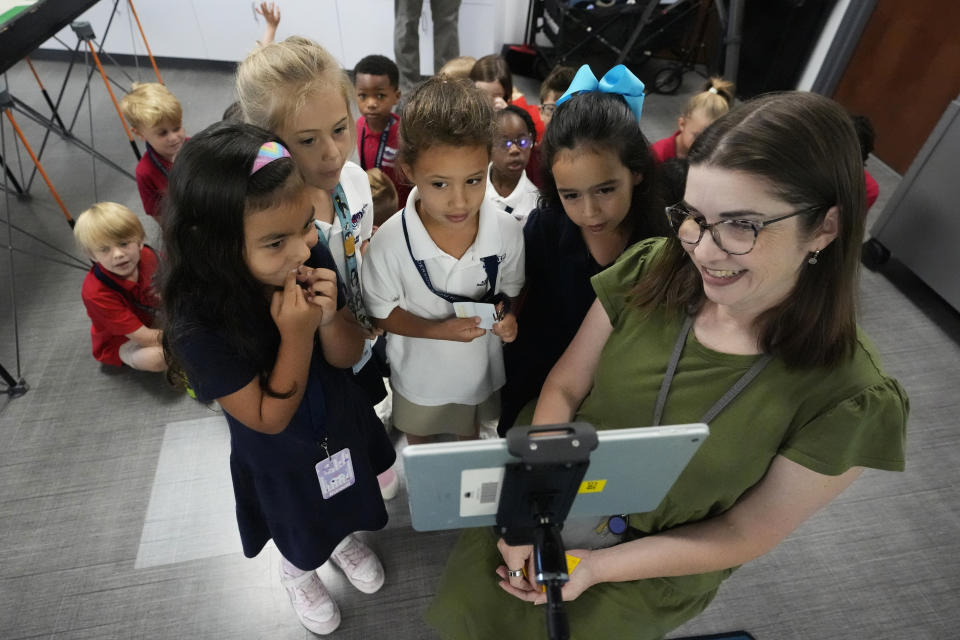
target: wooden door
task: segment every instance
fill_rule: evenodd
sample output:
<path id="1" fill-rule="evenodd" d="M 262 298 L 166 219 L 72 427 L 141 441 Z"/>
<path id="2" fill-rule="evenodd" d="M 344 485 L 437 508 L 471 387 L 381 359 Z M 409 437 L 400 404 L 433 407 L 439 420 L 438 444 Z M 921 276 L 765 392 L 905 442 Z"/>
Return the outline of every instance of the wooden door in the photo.
<path id="1" fill-rule="evenodd" d="M 955 0 L 879 0 L 866 26 L 849 64 L 832 97 L 853 112 L 869 116 L 877 133 L 874 155 L 903 175 L 951 100 L 960 95 L 960 3 Z"/>

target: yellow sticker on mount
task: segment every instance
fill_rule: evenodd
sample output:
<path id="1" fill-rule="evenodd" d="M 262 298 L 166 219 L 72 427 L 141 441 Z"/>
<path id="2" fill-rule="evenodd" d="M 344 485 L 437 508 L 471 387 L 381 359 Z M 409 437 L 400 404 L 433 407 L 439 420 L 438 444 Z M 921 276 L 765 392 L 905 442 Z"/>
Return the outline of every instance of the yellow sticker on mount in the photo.
<path id="1" fill-rule="evenodd" d="M 599 493 L 603 491 L 607 480 L 603 479 L 601 480 L 591 480 L 582 482 L 578 491 L 579 494 L 590 493 Z"/>

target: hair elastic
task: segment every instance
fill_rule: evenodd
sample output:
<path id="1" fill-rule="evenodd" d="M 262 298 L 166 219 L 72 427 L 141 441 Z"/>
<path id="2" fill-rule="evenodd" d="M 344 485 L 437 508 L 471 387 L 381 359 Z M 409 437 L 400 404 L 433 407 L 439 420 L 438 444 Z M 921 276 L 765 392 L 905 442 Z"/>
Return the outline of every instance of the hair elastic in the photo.
<path id="1" fill-rule="evenodd" d="M 275 160 L 286 157 L 291 157 L 289 151 L 282 145 L 275 141 L 270 141 L 261 145 L 255 158 L 250 174 L 251 176 L 264 167 Z"/>
<path id="2" fill-rule="evenodd" d="M 708 92 L 713 94 L 717 94 L 719 93 L 716 87 L 712 86 L 708 89 Z"/>

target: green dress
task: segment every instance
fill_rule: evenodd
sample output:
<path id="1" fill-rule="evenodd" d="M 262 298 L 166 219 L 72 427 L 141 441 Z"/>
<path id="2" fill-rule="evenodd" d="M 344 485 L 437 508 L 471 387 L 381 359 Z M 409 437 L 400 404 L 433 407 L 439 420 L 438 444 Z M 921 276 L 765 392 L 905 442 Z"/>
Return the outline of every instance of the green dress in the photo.
<path id="1" fill-rule="evenodd" d="M 788 370 L 777 357 L 710 425 L 710 434 L 655 512 L 630 515 L 630 534 L 643 536 L 715 516 L 729 509 L 741 495 L 762 479 L 775 456 L 781 455 L 820 474 L 838 475 L 855 466 L 903 471 L 908 398 L 901 386 L 882 372 L 876 350 L 860 332 L 853 358 L 831 369 Z M 603 350 L 592 388 L 576 417 L 603 429 L 636 427 L 651 423 L 657 394 L 683 320 L 655 312 L 645 318 L 626 302 L 630 290 L 663 244 L 662 238 L 642 242 L 625 252 L 616 264 L 593 278 L 594 289 L 614 328 Z M 546 638 L 543 610 L 503 592 L 494 571 L 502 563 L 491 528 L 466 529 L 452 552 L 426 619 L 445 638 Z M 656 640 L 702 611 L 710 603 L 722 581 L 732 573 L 733 568 L 704 574 L 594 585 L 567 605 L 572 640 L 619 636 L 629 629 L 631 640 Z M 699 344 L 691 331 L 666 402 L 662 424 L 695 423 L 759 357 L 718 353 Z"/>

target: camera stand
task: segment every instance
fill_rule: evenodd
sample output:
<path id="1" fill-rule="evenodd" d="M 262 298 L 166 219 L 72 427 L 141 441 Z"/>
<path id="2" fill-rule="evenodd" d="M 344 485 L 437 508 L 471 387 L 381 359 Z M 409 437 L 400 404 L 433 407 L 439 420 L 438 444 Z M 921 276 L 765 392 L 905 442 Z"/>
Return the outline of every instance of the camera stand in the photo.
<path id="1" fill-rule="evenodd" d="M 562 587 L 569 579 L 561 530 L 589 464 L 590 452 L 596 449 L 598 441 L 595 429 L 585 422 L 559 425 L 515 427 L 506 433 L 508 452 L 521 460 L 506 464 L 496 519 L 497 530 L 506 543 L 513 546 L 533 544 L 534 575 L 537 583 L 545 588 L 547 597 L 546 618 L 548 637 L 552 640 L 568 640 L 569 626 L 563 604 Z"/>

